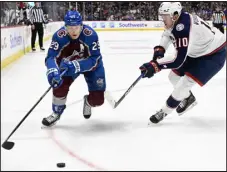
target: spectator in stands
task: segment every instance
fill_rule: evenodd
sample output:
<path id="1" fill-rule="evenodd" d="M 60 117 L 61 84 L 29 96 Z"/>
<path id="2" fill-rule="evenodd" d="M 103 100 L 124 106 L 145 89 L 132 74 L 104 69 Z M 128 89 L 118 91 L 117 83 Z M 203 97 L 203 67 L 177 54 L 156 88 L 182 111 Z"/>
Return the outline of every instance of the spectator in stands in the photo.
<path id="1" fill-rule="evenodd" d="M 217 6 L 216 9 L 216 11 L 214 11 L 212 19 L 213 25 L 213 26 L 217 28 L 223 33 L 224 33 L 224 24 L 226 23 L 225 16 L 224 12 L 222 11 L 221 11 L 220 7 Z"/>
<path id="2" fill-rule="evenodd" d="M 154 20 L 158 20 L 158 12 L 156 9 L 160 6 L 161 2 L 144 2 L 140 1 L 140 2 L 133 1 L 129 2 L 125 1 L 121 2 L 101 2 L 91 1 L 87 2 L 73 1 L 69 2 L 67 1 L 63 2 L 59 1 L 55 2 L 42 1 L 44 12 L 54 21 L 62 21 L 64 16 L 65 12 L 70 9 L 77 10 L 82 14 L 85 20 L 92 21 L 96 20 L 97 21 L 109 20 L 113 21 L 128 20 Z M 27 3 L 20 3 L 18 8 L 21 10 L 22 8 L 21 19 L 18 14 L 17 10 L 13 8 L 16 7 L 16 2 L 0 2 L 6 5 L 1 6 L 1 24 L 4 23 L 4 25 L 10 25 L 18 23 L 17 21 L 20 19 L 20 25 L 23 21 L 26 25 L 26 23 L 29 18 L 26 11 L 30 9 Z M 205 20 L 212 20 L 213 6 L 220 6 L 223 10 L 226 16 L 227 11 L 226 10 L 227 2 L 206 2 L 202 1 L 186 2 L 186 1 L 181 3 L 187 12 L 193 12 Z"/>
<path id="3" fill-rule="evenodd" d="M 20 20 L 18 24 L 32 25 L 31 24 L 30 19 L 30 15 L 29 17 L 31 6 L 26 2 L 22 2 L 24 3 L 20 4 L 19 8 L 20 12 Z"/>

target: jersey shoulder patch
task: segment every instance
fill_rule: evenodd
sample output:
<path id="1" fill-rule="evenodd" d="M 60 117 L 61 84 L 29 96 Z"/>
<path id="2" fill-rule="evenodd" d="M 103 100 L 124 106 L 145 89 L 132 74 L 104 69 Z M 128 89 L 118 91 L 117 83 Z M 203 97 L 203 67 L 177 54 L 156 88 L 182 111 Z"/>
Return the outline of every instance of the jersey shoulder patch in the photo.
<path id="1" fill-rule="evenodd" d="M 62 29 L 57 30 L 54 34 L 52 38 L 52 40 L 50 48 L 55 49 L 53 50 L 58 50 L 59 48 L 63 46 L 69 42 L 69 40 L 67 36 L 67 32 L 64 28 L 60 28 Z"/>
<path id="2" fill-rule="evenodd" d="M 185 37 L 185 35 L 188 35 L 190 31 L 191 23 L 191 19 L 189 14 L 187 13 L 182 13 L 179 19 L 173 29 L 172 32 L 175 37 L 183 37 L 181 36 Z"/>
<path id="3" fill-rule="evenodd" d="M 177 25 L 175 27 L 177 31 L 180 31 L 184 29 L 186 25 L 187 26 L 191 24 L 190 14 L 186 13 L 182 13 L 178 21 L 177 20 Z"/>
<path id="4" fill-rule="evenodd" d="M 184 24 L 180 23 L 176 25 L 176 30 L 178 31 L 182 31 L 184 28 Z"/>
<path id="5" fill-rule="evenodd" d="M 66 36 L 67 34 L 67 33 L 65 29 L 61 29 L 57 31 L 57 36 L 60 38 L 62 38 Z"/>
<path id="6" fill-rule="evenodd" d="M 87 28 L 86 27 L 83 31 L 84 35 L 86 36 L 90 36 L 94 33 L 93 32 L 91 29 Z"/>

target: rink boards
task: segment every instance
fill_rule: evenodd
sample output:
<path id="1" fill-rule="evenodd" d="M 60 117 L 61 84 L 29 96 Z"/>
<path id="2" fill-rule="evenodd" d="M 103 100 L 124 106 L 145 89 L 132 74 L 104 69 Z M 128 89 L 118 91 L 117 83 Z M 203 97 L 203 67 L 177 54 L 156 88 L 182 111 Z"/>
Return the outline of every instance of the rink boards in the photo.
<path id="1" fill-rule="evenodd" d="M 7 66 L 21 57 L 25 54 L 31 51 L 31 26 L 18 26 L 14 27 L 5 27 L 1 28 L 1 69 L 2 69 Z M 94 29 L 99 32 L 106 31 L 104 32 L 115 31 L 163 31 L 163 23 L 160 21 L 84 21 L 84 23 L 90 26 Z M 63 23 L 65 22 L 52 22 L 44 26 L 44 42 L 50 39 L 55 31 L 65 24 Z M 37 35 L 35 47 L 39 50 L 38 45 L 38 37 Z M 208 24 L 211 24 L 210 20 Z"/>

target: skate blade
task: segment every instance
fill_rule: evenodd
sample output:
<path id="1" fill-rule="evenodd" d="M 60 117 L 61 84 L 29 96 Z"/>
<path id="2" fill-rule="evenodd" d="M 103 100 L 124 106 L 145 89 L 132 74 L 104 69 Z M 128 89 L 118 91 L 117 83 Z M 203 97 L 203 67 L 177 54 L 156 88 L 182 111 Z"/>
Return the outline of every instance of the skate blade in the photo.
<path id="1" fill-rule="evenodd" d="M 190 105 L 184 112 L 180 113 L 178 113 L 179 116 L 183 115 L 185 113 L 190 110 L 199 103 L 196 102 L 196 101 Z"/>
<path id="2" fill-rule="evenodd" d="M 85 112 L 83 112 L 83 116 L 85 119 L 89 119 L 91 117 L 92 113 L 92 107 L 91 109 L 91 113 L 89 114 L 85 114 Z"/>
<path id="3" fill-rule="evenodd" d="M 162 121 L 157 122 L 159 123 L 154 123 L 150 121 L 149 121 L 147 126 L 149 127 L 152 126 L 156 126 Z"/>
<path id="4" fill-rule="evenodd" d="M 89 119 L 91 116 L 92 115 L 83 115 L 85 119 Z"/>
<path id="5" fill-rule="evenodd" d="M 156 125 L 150 121 L 149 121 L 147 125 L 148 127 Z"/>
<path id="6" fill-rule="evenodd" d="M 49 126 L 42 125 L 41 128 L 42 129 L 46 129 L 51 128 L 56 125 L 57 122 L 54 123 Z"/>

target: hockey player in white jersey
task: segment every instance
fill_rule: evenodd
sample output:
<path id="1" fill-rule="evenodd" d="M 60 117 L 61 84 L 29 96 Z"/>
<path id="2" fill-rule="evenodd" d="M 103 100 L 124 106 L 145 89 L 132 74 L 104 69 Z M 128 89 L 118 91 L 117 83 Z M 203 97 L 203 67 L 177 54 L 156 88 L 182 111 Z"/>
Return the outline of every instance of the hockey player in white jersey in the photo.
<path id="1" fill-rule="evenodd" d="M 219 72 L 224 65 L 226 57 L 226 36 L 222 34 L 219 30 L 210 26 L 198 16 L 190 14 L 186 12 L 182 12 L 182 5 L 178 2 L 163 2 L 160 6 L 159 11 L 159 15 L 162 19 L 165 26 L 165 30 L 163 34 L 159 45 L 154 48 L 153 60 L 144 64 L 140 67 L 141 72 L 144 78 L 146 77 L 151 78 L 154 74 L 166 69 L 172 69 L 169 75 L 170 82 L 173 84 L 174 89 L 164 105 L 158 112 L 150 117 L 150 123 L 157 123 L 164 119 L 164 117 L 171 113 L 175 108 L 178 114 L 182 114 L 192 107 L 196 104 L 196 99 L 191 90 L 193 86 L 197 83 L 201 86 L 205 85 L 211 78 Z M 166 56 L 165 52 L 172 41 L 176 51 L 176 56 Z"/>

